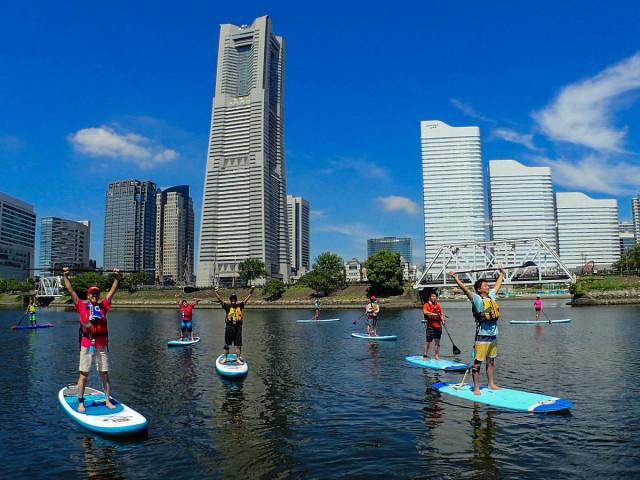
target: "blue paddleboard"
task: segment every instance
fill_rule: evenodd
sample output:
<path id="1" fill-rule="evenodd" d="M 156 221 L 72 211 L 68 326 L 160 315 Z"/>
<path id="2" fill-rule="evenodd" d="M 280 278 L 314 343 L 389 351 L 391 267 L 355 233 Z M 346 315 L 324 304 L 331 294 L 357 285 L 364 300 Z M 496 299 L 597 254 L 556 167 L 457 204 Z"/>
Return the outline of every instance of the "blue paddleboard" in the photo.
<path id="1" fill-rule="evenodd" d="M 443 370 L 465 370 L 471 367 L 468 365 L 453 361 L 441 359 L 442 360 L 437 360 L 433 358 L 429 358 L 426 360 L 424 360 L 422 355 L 418 355 L 412 356 L 407 355 L 404 359 L 416 365 L 428 368 Z"/>
<path id="2" fill-rule="evenodd" d="M 20 325 L 16 326 L 12 326 L 12 329 L 29 329 L 46 328 L 53 327 L 53 323 L 49 323 L 45 324 L 41 324 L 33 326 L 29 325 L 23 325 L 25 326 Z"/>
<path id="3" fill-rule="evenodd" d="M 84 397 L 85 413 L 78 412 L 78 394 L 77 385 L 73 384 L 61 389 L 58 396 L 60 405 L 69 416 L 78 423 L 89 430 L 103 434 L 118 435 L 125 435 L 140 432 L 147 428 L 147 421 L 145 417 L 129 407 L 110 397 L 110 401 L 117 408 L 113 409 L 108 408 L 105 403 L 105 393 L 89 387 L 85 387 Z"/>
<path id="4" fill-rule="evenodd" d="M 220 363 L 223 359 L 224 355 L 220 355 L 216 360 L 216 369 L 220 375 L 227 377 L 234 378 L 240 378 L 246 376 L 248 373 L 248 365 L 244 358 L 240 357 L 242 364 L 238 364 L 236 361 L 237 355 L 235 354 L 228 354 L 226 363 Z"/>
<path id="5" fill-rule="evenodd" d="M 508 323 L 512 324 L 531 324 L 535 325 L 538 324 L 542 325 L 545 324 L 570 323 L 572 319 L 553 319 L 551 320 L 545 320 L 547 321 L 539 320 L 538 321 L 532 320 L 513 320 Z"/>
<path id="6" fill-rule="evenodd" d="M 352 333 L 351 335 L 356 338 L 363 339 L 379 341 L 393 341 L 397 340 L 397 336 L 395 335 L 379 336 L 370 336 L 366 334 Z"/>
<path id="7" fill-rule="evenodd" d="M 484 386 L 480 386 L 481 395 L 477 396 L 473 393 L 473 384 L 463 384 L 461 388 L 452 388 L 452 385 L 459 385 L 454 382 L 448 382 L 446 383 L 434 383 L 432 386 L 441 392 L 456 396 L 470 401 L 483 403 L 494 406 L 521 411 L 538 412 L 553 412 L 568 409 L 573 406 L 572 402 L 559 398 L 546 395 L 504 388 L 500 390 L 491 390 Z"/>
<path id="8" fill-rule="evenodd" d="M 168 342 L 168 346 L 173 347 L 183 346 L 190 345 L 196 343 L 200 341 L 200 337 L 194 337 L 194 340 L 191 340 L 190 337 L 185 337 L 187 338 L 182 338 L 177 340 L 173 340 Z"/>
<path id="9" fill-rule="evenodd" d="M 316 323 L 331 322 L 335 322 L 340 320 L 339 318 L 336 318 L 332 319 L 320 319 L 316 320 L 312 319 L 308 320 L 297 320 L 296 323 Z"/>

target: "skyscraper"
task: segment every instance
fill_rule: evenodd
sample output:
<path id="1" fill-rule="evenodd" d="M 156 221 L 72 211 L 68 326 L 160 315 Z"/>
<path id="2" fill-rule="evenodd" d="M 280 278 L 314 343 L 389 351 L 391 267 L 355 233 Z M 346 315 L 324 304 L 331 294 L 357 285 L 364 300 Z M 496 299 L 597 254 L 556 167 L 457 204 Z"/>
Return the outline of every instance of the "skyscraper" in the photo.
<path id="1" fill-rule="evenodd" d="M 110 270 L 116 268 L 132 271 L 146 271 L 151 277 L 154 271 L 156 231 L 156 184 L 149 181 L 127 180 L 109 184 L 106 194 L 104 237 L 104 270 Z"/>
<path id="2" fill-rule="evenodd" d="M 558 192 L 556 196 L 556 214 L 558 225 L 558 243 L 560 259 L 570 268 L 583 267 L 587 262 L 592 261 L 597 265 L 608 267 L 620 258 L 620 244 L 617 203 L 616 199 L 593 199 L 580 192 Z"/>
<path id="3" fill-rule="evenodd" d="M 400 253 L 404 260 L 410 264 L 412 263 L 412 238 L 386 237 L 381 238 L 371 239 L 367 239 L 367 258 L 382 250 L 386 249 L 393 253 Z"/>
<path id="4" fill-rule="evenodd" d="M 513 160 L 491 160 L 489 164 L 489 189 L 488 187 L 491 240 L 514 239 L 522 239 L 538 237 L 545 241 L 553 251 L 557 252 L 557 235 L 555 217 L 555 210 L 550 167 L 527 167 Z"/>
<path id="5" fill-rule="evenodd" d="M 182 185 L 158 190 L 156 197 L 156 232 L 155 263 L 159 283 L 164 284 L 167 280 L 179 284 L 190 284 L 193 280 L 194 242 L 194 211 L 192 199 L 189 195 L 189 185 Z"/>
<path id="6" fill-rule="evenodd" d="M 40 276 L 48 276 L 52 275 L 50 268 L 58 266 L 81 267 L 89 267 L 90 255 L 90 237 L 91 225 L 90 221 L 75 221 L 54 217 L 45 217 L 41 219 L 40 250 L 39 267 L 43 269 Z"/>
<path id="7" fill-rule="evenodd" d="M 290 230 L 290 244 L 291 266 L 294 273 L 299 276 L 307 273 L 310 269 L 310 220 L 309 216 L 310 210 L 308 201 L 301 197 L 297 197 L 292 195 L 287 195 L 288 217 L 288 222 Z"/>
<path id="8" fill-rule="evenodd" d="M 14 278 L 22 282 L 28 277 L 32 276 L 35 258 L 36 217 L 33 206 L 16 198 L 0 192 L 0 279 Z"/>
<path id="9" fill-rule="evenodd" d="M 632 210 L 632 219 L 634 226 L 634 233 L 636 242 L 640 242 L 640 192 L 636 197 L 632 198 L 631 202 Z"/>
<path id="10" fill-rule="evenodd" d="M 481 148 L 479 127 L 452 127 L 440 121 L 421 121 L 421 128 L 425 257 L 425 264 L 429 264 L 443 244 L 465 241 L 486 241 L 485 224 L 484 195 Z"/>
<path id="11" fill-rule="evenodd" d="M 250 26 L 221 25 L 220 30 L 216 80 L 202 208 L 197 275 L 197 286 L 211 285 L 217 275 L 223 282 L 235 276 L 238 263 L 250 257 L 262 260 L 270 276 L 288 281 L 290 269 L 285 175 L 283 89 L 285 46 L 283 38 L 274 35 L 269 16 L 258 17 Z"/>

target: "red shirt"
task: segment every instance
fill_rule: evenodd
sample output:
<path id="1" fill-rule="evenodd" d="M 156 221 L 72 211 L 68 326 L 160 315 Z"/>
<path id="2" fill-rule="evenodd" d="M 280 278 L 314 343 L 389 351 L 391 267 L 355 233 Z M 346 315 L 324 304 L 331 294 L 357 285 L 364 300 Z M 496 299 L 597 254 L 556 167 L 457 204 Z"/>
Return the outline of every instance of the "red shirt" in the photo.
<path id="1" fill-rule="evenodd" d="M 192 311 L 194 307 L 194 304 L 190 304 L 185 307 L 183 304 L 180 304 L 180 308 L 182 313 L 183 319 L 186 321 L 191 321 L 192 319 Z"/>
<path id="2" fill-rule="evenodd" d="M 433 327 L 437 328 L 441 327 L 442 310 L 440 304 L 433 304 L 429 301 L 423 305 L 423 311 L 424 317 L 427 321 L 427 327 Z M 425 314 L 428 312 L 439 314 L 439 317 L 434 316 Z"/>
<path id="3" fill-rule="evenodd" d="M 81 324 L 84 323 L 90 319 L 90 312 L 85 301 L 81 301 L 79 300 L 75 307 L 79 314 Z M 104 297 L 99 304 L 100 310 L 106 324 L 106 312 L 111 308 L 111 303 Z M 95 336 L 95 342 L 96 348 L 100 348 L 106 346 L 107 342 L 107 337 L 103 336 Z M 83 336 L 81 340 L 81 346 L 90 347 L 92 341 L 87 337 Z"/>

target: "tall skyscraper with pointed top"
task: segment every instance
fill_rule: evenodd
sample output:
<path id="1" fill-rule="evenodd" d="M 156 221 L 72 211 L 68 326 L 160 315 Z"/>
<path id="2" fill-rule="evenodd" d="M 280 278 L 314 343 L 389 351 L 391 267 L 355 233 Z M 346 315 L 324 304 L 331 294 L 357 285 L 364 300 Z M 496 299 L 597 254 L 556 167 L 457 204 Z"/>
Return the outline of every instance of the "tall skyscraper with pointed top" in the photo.
<path id="1" fill-rule="evenodd" d="M 256 19 L 251 26 L 221 25 L 220 30 L 215 93 L 213 105 L 208 154 L 204 184 L 197 272 L 197 286 L 205 286 L 228 281 L 237 276 L 237 265 L 249 257 L 264 261 L 269 276 L 289 281 L 290 259 L 288 234 L 284 140 L 283 88 L 285 45 L 283 38 L 273 35 L 271 18 L 264 16 Z"/>

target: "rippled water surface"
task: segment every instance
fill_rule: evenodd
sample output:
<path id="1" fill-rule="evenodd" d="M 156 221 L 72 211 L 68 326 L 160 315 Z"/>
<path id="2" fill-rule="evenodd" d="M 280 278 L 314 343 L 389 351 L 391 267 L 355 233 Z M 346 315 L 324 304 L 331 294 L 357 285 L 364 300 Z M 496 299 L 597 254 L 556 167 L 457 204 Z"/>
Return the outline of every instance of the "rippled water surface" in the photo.
<path id="1" fill-rule="evenodd" d="M 398 334 L 398 341 L 378 343 L 351 338 L 351 332 L 364 330 L 359 310 L 323 311 L 322 316 L 342 318 L 339 323 L 296 324 L 294 320 L 312 317 L 312 311 L 245 310 L 243 355 L 251 368 L 243 381 L 229 381 L 217 376 L 213 360 L 223 349 L 223 311 L 195 308 L 194 323 L 201 342 L 191 347 L 167 348 L 166 341 L 178 337 L 179 311 L 113 309 L 109 314 L 112 394 L 149 418 L 148 433 L 138 438 L 113 439 L 85 431 L 65 414 L 56 402 L 58 389 L 77 380 L 78 346 L 76 312 L 52 308 L 38 310 L 39 323 L 54 322 L 54 328 L 31 331 L 11 331 L 24 312 L 18 309 L 0 309 L 0 350 L 2 395 L 0 425 L 0 478 L 316 478 L 533 478 L 640 478 L 640 306 L 621 306 L 569 308 L 565 299 L 545 300 L 545 311 L 550 318 L 572 318 L 571 324 L 543 325 L 509 325 L 508 319 L 533 319 L 532 301 L 502 301 L 496 380 L 501 386 L 563 397 L 575 403 L 570 412 L 548 415 L 507 411 L 441 394 L 430 386 L 434 382 L 460 380 L 462 373 L 442 373 L 413 366 L 402 358 L 408 354 L 421 354 L 424 336 L 420 310 L 381 310 L 379 334 Z M 474 330 L 468 303 L 444 303 L 450 334 L 463 354 L 454 358 L 450 340 L 443 336 L 443 358 L 469 362 Z M 87 384 L 100 388 L 99 376 L 93 371 Z"/>

